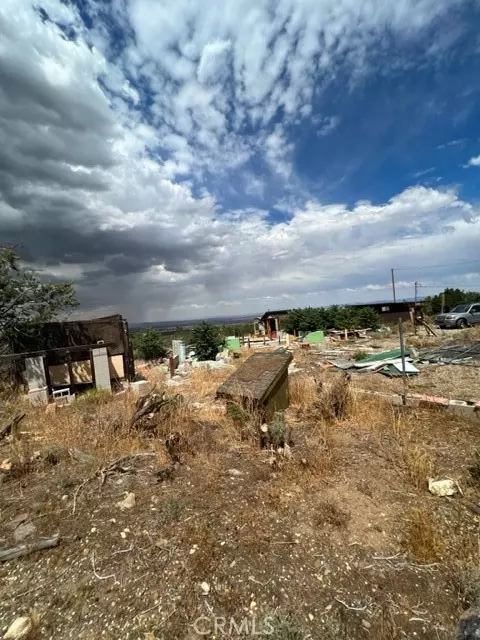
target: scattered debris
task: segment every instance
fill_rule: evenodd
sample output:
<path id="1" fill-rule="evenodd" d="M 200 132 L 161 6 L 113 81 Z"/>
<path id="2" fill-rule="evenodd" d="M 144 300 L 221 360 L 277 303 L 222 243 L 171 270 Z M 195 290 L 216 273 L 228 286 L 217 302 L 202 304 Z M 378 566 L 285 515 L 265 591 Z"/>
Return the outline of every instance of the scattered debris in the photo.
<path id="1" fill-rule="evenodd" d="M 480 341 L 476 341 L 467 345 L 461 344 L 447 345 L 436 347 L 432 349 L 425 349 L 420 352 L 420 362 L 436 363 L 480 367 Z"/>
<path id="2" fill-rule="evenodd" d="M 126 497 L 122 500 L 116 503 L 116 506 L 122 510 L 130 509 L 134 507 L 136 503 L 136 500 L 135 493 L 127 493 Z"/>
<path id="3" fill-rule="evenodd" d="M 8 628 L 4 636 L 3 636 L 5 640 L 19 640 L 25 638 L 30 634 L 33 628 L 33 624 L 31 618 L 28 616 L 21 616 L 16 619 Z"/>
<path id="4" fill-rule="evenodd" d="M 405 359 L 404 368 L 401 360 L 392 362 L 386 365 L 382 368 L 378 370 L 380 373 L 389 377 L 398 377 L 402 376 L 405 370 L 406 375 L 417 375 L 421 372 L 412 363 Z"/>
<path id="5" fill-rule="evenodd" d="M 428 482 L 428 488 L 431 493 L 436 496 L 441 497 L 450 496 L 454 495 L 457 491 L 454 481 L 450 479 L 436 480 L 436 481 L 429 477 Z"/>
<path id="6" fill-rule="evenodd" d="M 24 556 L 37 551 L 40 551 L 56 547 L 60 541 L 60 537 L 58 535 L 53 537 L 43 539 L 38 542 L 27 545 L 23 545 L 16 547 L 0 550 L 0 562 L 4 562 L 13 559 Z"/>
<path id="7" fill-rule="evenodd" d="M 101 486 L 105 483 L 107 477 L 115 473 L 131 473 L 135 470 L 130 466 L 125 466 L 125 463 L 137 458 L 146 457 L 151 457 L 156 456 L 156 452 L 146 452 L 142 453 L 130 454 L 122 457 L 115 460 L 105 467 L 100 470 L 97 474 L 101 479 Z"/>

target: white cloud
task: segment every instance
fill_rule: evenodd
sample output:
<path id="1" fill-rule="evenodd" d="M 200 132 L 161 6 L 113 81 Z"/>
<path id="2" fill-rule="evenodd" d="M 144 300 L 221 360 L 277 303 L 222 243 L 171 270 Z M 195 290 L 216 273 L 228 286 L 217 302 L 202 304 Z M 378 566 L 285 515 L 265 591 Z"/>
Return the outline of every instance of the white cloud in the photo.
<path id="1" fill-rule="evenodd" d="M 74 277 L 86 308 L 94 310 L 119 309 L 133 321 L 173 316 L 182 308 L 195 317 L 199 310 L 245 309 L 244 300 L 255 310 L 265 306 L 342 302 L 384 287 L 391 266 L 445 262 L 445 256 L 477 257 L 480 222 L 478 205 L 462 200 L 455 191 L 415 186 L 382 203 L 326 204 L 311 197 L 305 205 L 300 190 L 279 194 L 279 206 L 290 215 L 282 222 L 275 222 L 266 210 L 249 207 L 231 209 L 211 195 L 201 177 L 206 170 L 222 181 L 235 168 L 239 184 L 230 186 L 261 198 L 267 189 L 265 175 L 257 175 L 253 158 L 260 154 L 277 179 L 292 185 L 294 143 L 289 138 L 289 125 L 299 117 L 309 117 L 319 64 L 326 79 L 334 73 L 339 60 L 346 60 L 361 73 L 376 31 L 386 24 L 400 39 L 414 39 L 444 11 L 448 3 L 429 0 L 357 3 L 352 0 L 282 0 L 274 5 L 248 0 L 228 1 L 221 6 L 182 0 L 168 6 L 152 0 L 132 0 L 129 5 L 136 38 L 122 55 L 112 59 L 107 36 L 99 29 L 87 34 L 76 11 L 58 0 L 48 0 L 49 14 L 59 22 L 75 25 L 77 41 L 69 41 L 55 23 L 43 21 L 27 0 L 4 0 L 0 11 L 0 237 L 23 244 L 29 261 L 53 276 Z M 333 115 L 319 123 L 326 134 L 339 124 Z M 175 182 L 180 174 L 195 174 L 189 183 Z M 148 119 L 144 93 L 150 95 Z"/>
<path id="2" fill-rule="evenodd" d="M 204 84 L 222 82 L 227 77 L 229 72 L 228 65 L 229 56 L 231 49 L 231 41 L 215 41 L 204 46 L 198 66 L 197 75 L 199 81 Z"/>
<path id="3" fill-rule="evenodd" d="M 293 149 L 293 144 L 287 142 L 282 125 L 277 124 L 273 132 L 265 138 L 265 152 L 266 158 L 274 170 L 285 179 L 288 179 L 292 171 L 292 167 L 290 159 Z"/>
<path id="4" fill-rule="evenodd" d="M 480 155 L 475 157 L 470 158 L 470 159 L 465 167 L 480 166 Z"/>
<path id="5" fill-rule="evenodd" d="M 340 123 L 340 118 L 337 116 L 329 116 L 324 119 L 320 128 L 318 132 L 320 136 L 326 136 L 333 132 L 337 128 Z"/>

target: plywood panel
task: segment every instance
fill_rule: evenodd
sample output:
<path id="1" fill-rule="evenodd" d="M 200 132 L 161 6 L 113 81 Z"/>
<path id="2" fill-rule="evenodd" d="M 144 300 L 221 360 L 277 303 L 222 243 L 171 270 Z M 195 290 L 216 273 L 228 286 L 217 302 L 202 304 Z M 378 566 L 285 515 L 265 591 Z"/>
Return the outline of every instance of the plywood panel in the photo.
<path id="1" fill-rule="evenodd" d="M 72 375 L 74 383 L 80 384 L 85 383 L 89 383 L 93 382 L 92 368 L 90 360 L 83 360 L 85 361 L 72 362 Z"/>
<path id="2" fill-rule="evenodd" d="M 60 365 L 53 365 L 49 366 L 49 373 L 52 386 L 61 386 L 70 385 L 70 378 L 67 364 L 62 364 Z"/>
<path id="3" fill-rule="evenodd" d="M 113 378 L 122 378 L 125 376 L 124 369 L 124 363 L 122 355 L 118 355 L 109 357 L 109 361 L 110 377 Z"/>

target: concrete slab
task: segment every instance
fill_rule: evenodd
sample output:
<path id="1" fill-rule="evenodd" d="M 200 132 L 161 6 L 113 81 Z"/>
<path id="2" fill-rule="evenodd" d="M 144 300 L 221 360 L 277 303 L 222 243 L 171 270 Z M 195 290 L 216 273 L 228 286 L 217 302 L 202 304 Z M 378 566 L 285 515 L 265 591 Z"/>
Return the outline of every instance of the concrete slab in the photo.
<path id="1" fill-rule="evenodd" d="M 100 348 L 92 349 L 95 377 L 95 385 L 97 389 L 102 389 L 111 390 L 110 370 L 107 349 L 105 346 Z"/>
<path id="2" fill-rule="evenodd" d="M 45 368 L 45 360 L 44 356 L 36 356 L 36 357 L 25 358 L 26 378 L 29 390 L 36 390 L 41 389 L 47 386 L 47 382 Z"/>
<path id="3" fill-rule="evenodd" d="M 217 390 L 217 398 L 221 398 L 238 403 L 249 409 L 260 410 L 264 415 L 265 420 L 270 420 L 275 412 L 286 409 L 289 405 L 288 384 L 288 367 L 293 358 L 292 354 L 283 350 L 267 353 L 256 353 L 249 358 Z"/>
<path id="4" fill-rule="evenodd" d="M 37 406 L 44 405 L 48 404 L 49 399 L 48 388 L 46 385 L 45 387 L 36 389 L 29 390 L 28 394 L 28 398 L 32 405 Z"/>

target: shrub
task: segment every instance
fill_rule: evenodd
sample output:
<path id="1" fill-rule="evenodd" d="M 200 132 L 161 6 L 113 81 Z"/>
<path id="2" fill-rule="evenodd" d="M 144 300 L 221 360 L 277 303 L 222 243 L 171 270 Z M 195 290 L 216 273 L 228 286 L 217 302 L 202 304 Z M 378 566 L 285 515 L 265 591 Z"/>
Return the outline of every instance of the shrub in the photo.
<path id="1" fill-rule="evenodd" d="M 207 322 L 202 322 L 193 329 L 192 341 L 197 358 L 201 361 L 210 360 L 214 360 L 216 356 L 223 346 L 223 340 L 217 327 Z"/>
<path id="2" fill-rule="evenodd" d="M 164 357 L 166 357 L 168 351 L 165 345 L 162 337 L 159 331 L 153 328 L 150 328 L 142 332 L 134 334 L 133 338 L 134 348 L 137 355 L 141 358 L 147 360 L 152 360 Z"/>

